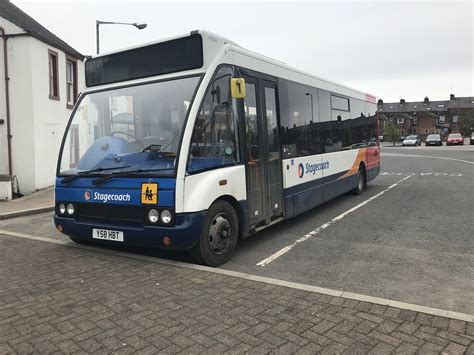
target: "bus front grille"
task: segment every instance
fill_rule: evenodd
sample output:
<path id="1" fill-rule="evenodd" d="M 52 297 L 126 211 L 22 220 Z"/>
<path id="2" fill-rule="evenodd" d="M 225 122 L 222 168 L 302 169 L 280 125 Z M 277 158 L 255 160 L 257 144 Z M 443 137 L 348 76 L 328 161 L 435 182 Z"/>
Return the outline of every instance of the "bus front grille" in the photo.
<path id="1" fill-rule="evenodd" d="M 76 217 L 78 218 L 91 219 L 108 220 L 116 222 L 121 222 L 119 221 L 128 222 L 143 223 L 144 210 L 141 206 L 113 205 L 108 205 L 88 203 L 83 203 L 79 204 L 76 204 Z"/>

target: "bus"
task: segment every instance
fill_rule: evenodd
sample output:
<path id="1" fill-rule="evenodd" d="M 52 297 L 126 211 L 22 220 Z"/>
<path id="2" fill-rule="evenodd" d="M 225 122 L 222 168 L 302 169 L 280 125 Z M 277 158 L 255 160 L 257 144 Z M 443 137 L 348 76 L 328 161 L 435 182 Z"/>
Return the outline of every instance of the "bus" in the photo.
<path id="1" fill-rule="evenodd" d="M 60 149 L 55 184 L 55 226 L 76 243 L 107 243 L 173 250 L 186 250 L 200 263 L 211 266 L 220 266 L 233 257 L 238 241 L 267 227 L 296 216 L 340 195 L 352 191 L 359 195 L 379 173 L 380 159 L 375 97 L 292 68 L 281 62 L 245 49 L 231 41 L 206 31 L 194 31 L 187 34 L 123 50 L 90 57 L 85 62 L 86 88 L 80 95 L 68 122 Z"/>

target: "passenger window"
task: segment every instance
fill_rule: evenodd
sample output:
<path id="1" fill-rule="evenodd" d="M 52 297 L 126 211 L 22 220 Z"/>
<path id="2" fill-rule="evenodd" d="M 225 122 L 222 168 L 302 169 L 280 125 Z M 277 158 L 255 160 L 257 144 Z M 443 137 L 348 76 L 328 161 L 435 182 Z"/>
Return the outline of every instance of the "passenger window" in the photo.
<path id="1" fill-rule="evenodd" d="M 230 80 L 232 77 L 232 69 L 225 67 L 219 70 L 215 75 L 208 90 L 195 124 L 190 147 L 190 154 L 188 164 L 187 171 L 191 173 L 224 166 L 235 165 L 239 160 L 237 132 L 233 100 L 230 93 Z"/>

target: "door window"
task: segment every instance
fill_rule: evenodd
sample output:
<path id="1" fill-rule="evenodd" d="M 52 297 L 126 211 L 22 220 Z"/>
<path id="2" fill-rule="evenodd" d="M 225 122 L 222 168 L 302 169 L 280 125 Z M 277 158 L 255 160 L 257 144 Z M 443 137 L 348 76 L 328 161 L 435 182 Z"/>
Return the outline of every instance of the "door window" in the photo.
<path id="1" fill-rule="evenodd" d="M 277 113 L 276 90 L 272 87 L 264 87 L 266 119 L 267 126 L 268 163 L 269 186 L 270 202 L 270 210 L 272 210 L 274 215 L 280 214 L 281 210 L 281 193 L 282 189 L 281 178 L 281 166 L 279 142 L 277 118 Z"/>
<path id="2" fill-rule="evenodd" d="M 237 132 L 233 100 L 230 93 L 230 81 L 232 77 L 232 69 L 225 67 L 219 70 L 215 75 L 208 90 L 195 124 L 190 147 L 190 154 L 187 171 L 191 173 L 224 166 L 235 165 L 239 160 Z"/>
<path id="3" fill-rule="evenodd" d="M 260 148 L 259 121 L 257 108 L 256 85 L 253 83 L 246 82 L 246 95 L 244 103 L 244 109 L 245 115 L 247 151 L 249 188 L 248 200 L 249 204 L 250 222 L 256 222 L 265 218 L 263 211 L 263 165 L 261 147 Z"/>

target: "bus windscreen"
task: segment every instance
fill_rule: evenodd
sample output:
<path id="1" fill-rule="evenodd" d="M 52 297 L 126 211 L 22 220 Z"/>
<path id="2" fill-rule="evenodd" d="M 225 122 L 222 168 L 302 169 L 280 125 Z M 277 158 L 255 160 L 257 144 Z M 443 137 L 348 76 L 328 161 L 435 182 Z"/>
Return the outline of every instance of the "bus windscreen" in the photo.
<path id="1" fill-rule="evenodd" d="M 202 38 L 198 33 L 187 37 L 172 40 L 108 55 L 90 59 L 85 62 L 86 85 L 90 87 L 136 79 L 201 68 L 203 65 L 203 57 Z"/>

